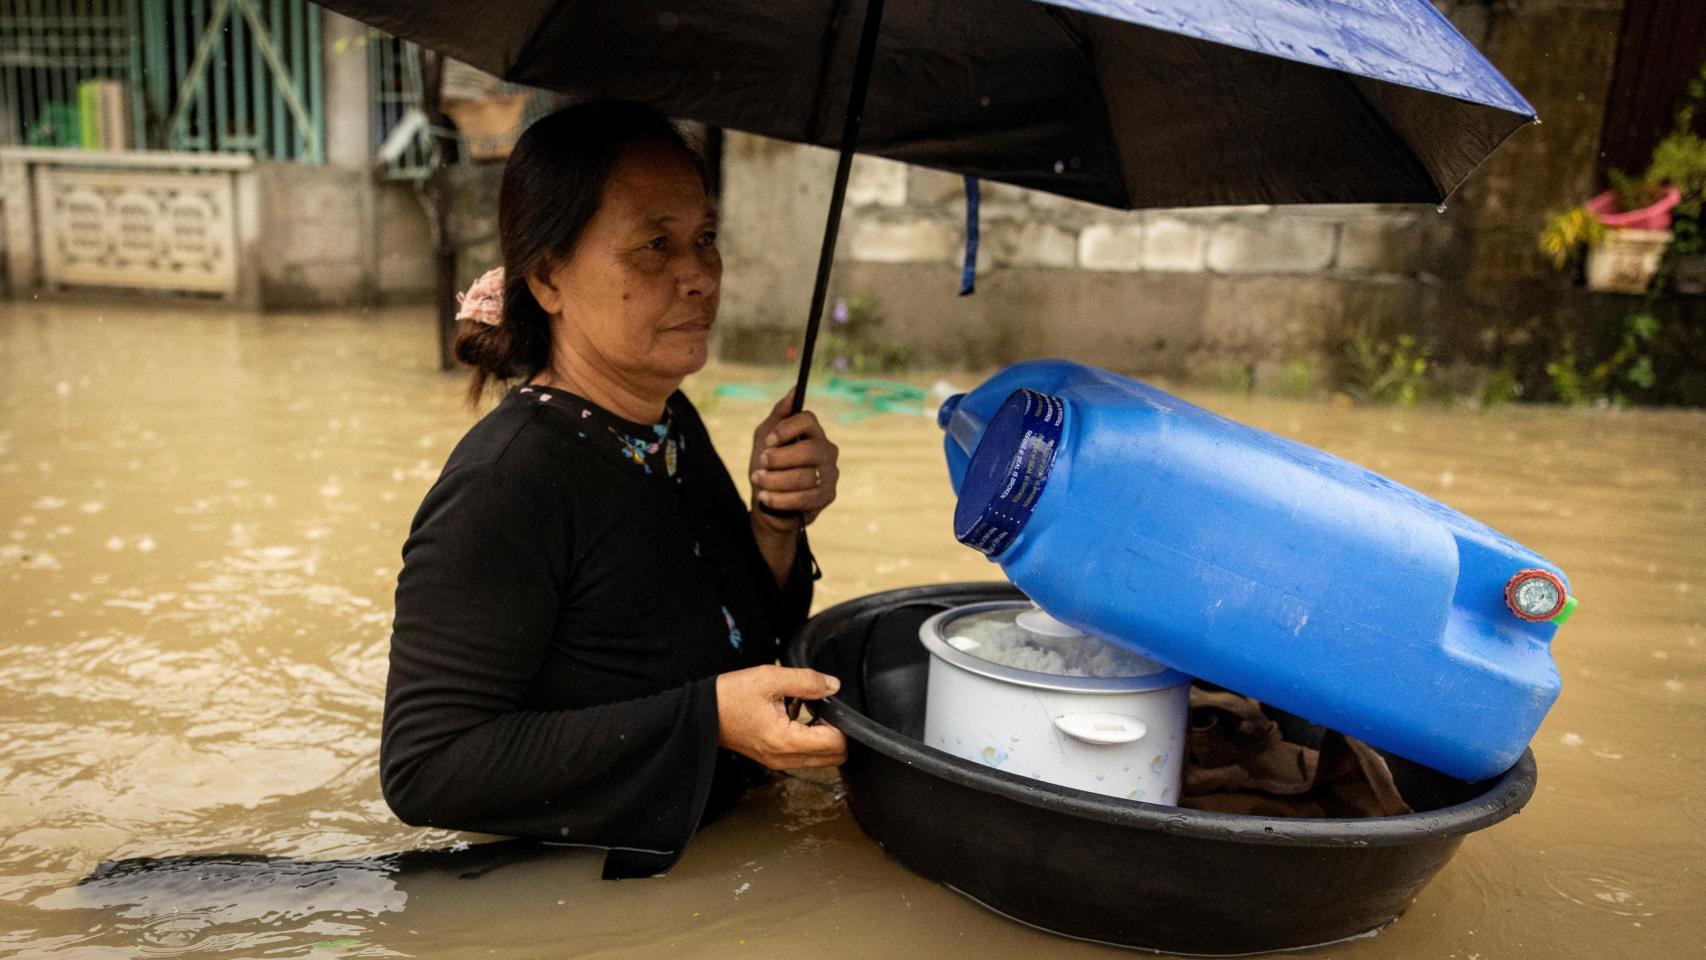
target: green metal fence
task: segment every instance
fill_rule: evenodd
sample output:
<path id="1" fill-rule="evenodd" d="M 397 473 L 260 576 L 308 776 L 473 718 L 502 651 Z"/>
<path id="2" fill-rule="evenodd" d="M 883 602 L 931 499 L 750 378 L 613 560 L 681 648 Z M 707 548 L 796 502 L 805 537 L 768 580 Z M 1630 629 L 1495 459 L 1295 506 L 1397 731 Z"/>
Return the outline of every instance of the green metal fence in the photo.
<path id="1" fill-rule="evenodd" d="M 117 149 L 141 148 L 254 155 L 263 158 L 319 164 L 325 158 L 322 10 L 308 0 L 0 0 L 0 144 Z M 339 41 L 334 53 L 364 54 L 368 62 L 372 150 L 385 158 L 384 175 L 390 179 L 425 179 L 437 163 L 440 143 L 461 137 L 455 129 L 431 126 L 421 111 L 424 102 L 421 51 L 412 43 L 373 29 Z M 523 127 L 551 108 L 555 99 L 534 91 L 526 105 Z M 505 95 L 525 88 L 503 84 Z"/>
<path id="2" fill-rule="evenodd" d="M 0 0 L 0 142 L 93 148 L 146 148 L 246 154 L 267 158 L 319 164 L 325 156 L 320 8 L 304 0 Z"/>
<path id="3" fill-rule="evenodd" d="M 168 149 L 247 153 L 262 157 L 318 164 L 324 158 L 324 129 L 320 8 L 304 0 L 142 0 L 145 27 L 144 60 L 149 114 L 160 119 L 156 142 Z"/>
<path id="4" fill-rule="evenodd" d="M 140 9 L 135 0 L 87 0 L 71 3 L 49 0 L 0 0 L 0 144 L 77 147 L 85 145 L 80 101 L 88 81 L 111 80 L 127 86 L 117 97 L 127 116 L 115 119 L 122 127 L 143 128 L 142 100 L 130 94 L 143 70 L 139 57 Z"/>

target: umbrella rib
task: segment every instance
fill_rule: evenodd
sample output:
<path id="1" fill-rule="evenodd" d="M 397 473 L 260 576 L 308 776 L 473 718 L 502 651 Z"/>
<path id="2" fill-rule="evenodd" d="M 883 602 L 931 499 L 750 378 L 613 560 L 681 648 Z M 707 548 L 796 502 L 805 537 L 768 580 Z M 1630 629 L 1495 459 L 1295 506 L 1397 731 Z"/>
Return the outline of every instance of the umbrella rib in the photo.
<path id="1" fill-rule="evenodd" d="M 1442 202 L 1450 193 L 1423 161 L 1412 144 L 1390 123 L 1385 115 L 1373 101 L 1367 97 L 1358 81 L 1377 83 L 1385 82 L 1338 71 L 1330 71 L 1341 85 L 1348 87 L 1353 97 L 1388 136 L 1401 148 L 1400 152 L 1432 187 L 1435 195 L 1432 202 Z"/>
<path id="2" fill-rule="evenodd" d="M 554 26 L 567 15 L 574 0 L 559 0 L 550 5 L 548 10 L 536 19 L 533 28 L 527 32 L 528 39 L 515 54 L 514 58 L 505 61 L 499 70 L 490 71 L 504 80 L 513 82 L 518 66 L 531 62 L 535 48 L 555 34 Z M 506 19 L 511 15 L 505 13 Z"/>
<path id="3" fill-rule="evenodd" d="M 1091 43 L 1087 35 L 1072 28 L 1063 18 L 1071 13 L 1064 8 L 1039 3 L 1051 24 L 1068 42 L 1081 58 L 1091 81 L 1088 85 L 1095 98 L 1097 111 L 1103 116 L 1103 130 L 1113 130 L 1113 122 L 1095 65 Z M 1122 156 L 1116 142 L 1109 151 L 1117 166 L 1121 190 L 1120 207 L 1130 210 L 1134 208 L 1132 187 L 1127 179 Z"/>
<path id="4" fill-rule="evenodd" d="M 823 119 L 828 97 L 828 86 L 833 57 L 836 48 L 840 25 L 846 10 L 846 0 L 833 0 L 824 28 L 818 61 L 815 93 L 812 99 L 812 108 L 805 132 L 805 142 L 820 145 L 823 133 Z"/>
<path id="5" fill-rule="evenodd" d="M 1439 201 L 1441 209 L 1469 179 L 1514 135 L 1529 124 L 1523 124 L 1512 128 L 1509 132 L 1505 133 L 1494 146 L 1481 157 L 1447 190 Z M 1530 123 L 1539 123 L 1539 118 L 1535 117 Z"/>

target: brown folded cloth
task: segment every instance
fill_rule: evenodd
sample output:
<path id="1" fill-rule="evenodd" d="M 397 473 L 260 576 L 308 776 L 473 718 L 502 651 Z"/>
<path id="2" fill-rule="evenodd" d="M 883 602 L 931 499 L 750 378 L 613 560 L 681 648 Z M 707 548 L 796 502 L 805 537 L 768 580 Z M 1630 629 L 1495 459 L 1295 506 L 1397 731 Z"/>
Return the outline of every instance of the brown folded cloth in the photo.
<path id="1" fill-rule="evenodd" d="M 1188 808 L 1260 816 L 1349 818 L 1398 815 L 1413 812 L 1399 793 L 1385 760 L 1365 743 L 1327 730 L 1319 750 L 1283 740 L 1277 724 L 1263 713 L 1258 702 L 1234 693 L 1193 686 L 1190 692 L 1191 725 L 1180 805 Z"/>

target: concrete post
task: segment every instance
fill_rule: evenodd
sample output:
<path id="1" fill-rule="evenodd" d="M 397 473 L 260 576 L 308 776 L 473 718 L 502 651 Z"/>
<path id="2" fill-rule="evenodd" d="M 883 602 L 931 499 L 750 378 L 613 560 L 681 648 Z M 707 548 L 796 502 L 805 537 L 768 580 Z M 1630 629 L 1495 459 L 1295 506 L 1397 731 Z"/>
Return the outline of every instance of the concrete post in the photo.
<path id="1" fill-rule="evenodd" d="M 380 239 L 375 178 L 371 166 L 372 127 L 368 41 L 368 27 L 358 21 L 327 11 L 322 19 L 325 102 L 324 106 L 327 166 L 360 173 L 358 187 L 362 229 L 360 299 L 364 305 L 379 303 L 379 273 Z"/>
<path id="2" fill-rule="evenodd" d="M 35 206 L 29 165 L 21 161 L 12 161 L 0 156 L 0 218 L 3 222 L 4 236 L 0 238 L 0 248 L 4 254 L 4 292 L 10 296 L 19 296 L 36 288 L 39 278 Z"/>

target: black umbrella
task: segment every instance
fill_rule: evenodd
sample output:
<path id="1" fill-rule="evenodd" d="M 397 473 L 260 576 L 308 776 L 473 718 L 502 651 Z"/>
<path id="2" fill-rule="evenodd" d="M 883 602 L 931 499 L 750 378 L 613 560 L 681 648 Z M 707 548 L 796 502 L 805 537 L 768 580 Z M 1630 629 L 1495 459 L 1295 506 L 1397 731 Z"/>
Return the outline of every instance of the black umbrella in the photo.
<path id="1" fill-rule="evenodd" d="M 541 0 L 319 0 L 325 6 L 515 82 L 557 91 L 643 100 L 676 117 L 841 150 L 793 402 L 802 404 L 827 286 L 848 171 L 854 150 L 1121 208 L 1251 203 L 1442 202 L 1499 143 L 1535 116 L 1531 107 L 1426 0 L 895 0 L 885 13 L 883 0 L 728 0 L 724 2 Z M 878 109 L 862 119 L 867 88 Z"/>

